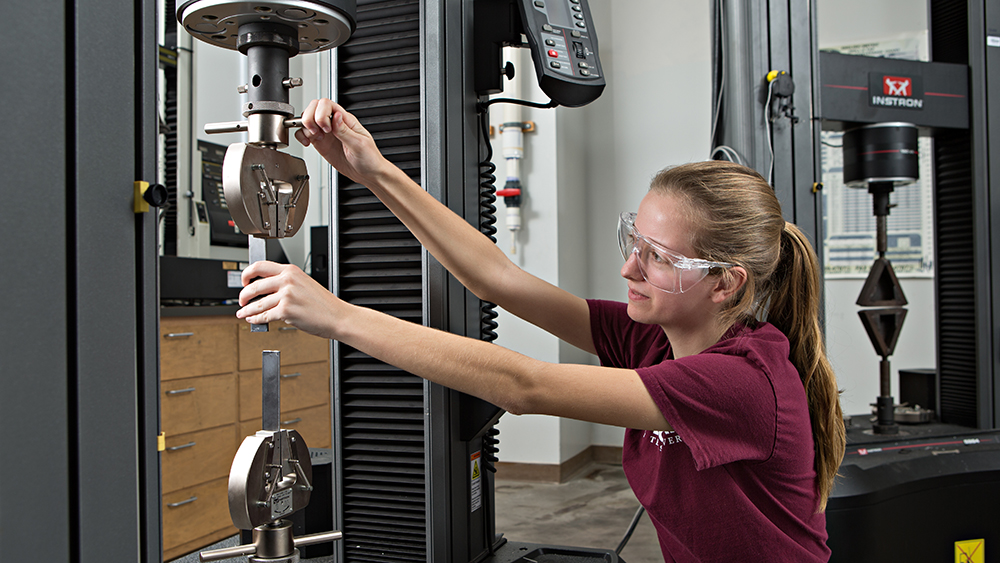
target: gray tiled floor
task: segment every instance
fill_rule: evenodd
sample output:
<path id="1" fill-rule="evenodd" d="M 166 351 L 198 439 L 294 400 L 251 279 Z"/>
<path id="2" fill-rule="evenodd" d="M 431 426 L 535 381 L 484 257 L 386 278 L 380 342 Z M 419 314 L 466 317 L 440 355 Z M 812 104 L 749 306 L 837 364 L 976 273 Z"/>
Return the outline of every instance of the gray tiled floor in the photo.
<path id="1" fill-rule="evenodd" d="M 496 530 L 512 541 L 568 546 L 613 549 L 618 545 L 639 505 L 627 482 L 620 466 L 608 464 L 594 464 L 568 483 L 554 484 L 498 480 L 496 486 Z M 619 556 L 627 563 L 662 563 L 663 559 L 653 526 L 647 515 L 643 515 L 633 535 Z"/>
<path id="2" fill-rule="evenodd" d="M 567 483 L 559 484 L 499 480 L 496 484 L 496 530 L 511 541 L 560 546 L 614 549 L 621 540 L 638 506 L 637 502 L 626 481 L 620 466 L 611 464 L 593 464 Z M 653 527 L 647 516 L 643 515 L 633 535 L 620 556 L 627 563 L 662 563 L 662 557 Z M 231 547 L 237 543 L 235 536 L 211 547 Z M 174 561 L 178 563 L 197 563 L 197 553 Z M 223 563 L 246 563 L 246 557 L 225 559 Z"/>

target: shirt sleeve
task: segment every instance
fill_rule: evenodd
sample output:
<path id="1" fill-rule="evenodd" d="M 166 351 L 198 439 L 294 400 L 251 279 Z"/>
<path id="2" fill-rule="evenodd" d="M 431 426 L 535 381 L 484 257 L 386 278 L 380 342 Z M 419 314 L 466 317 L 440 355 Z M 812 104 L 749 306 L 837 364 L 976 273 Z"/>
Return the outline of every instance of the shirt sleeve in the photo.
<path id="1" fill-rule="evenodd" d="M 763 366 L 747 356 L 713 353 L 704 353 L 637 369 L 647 389 L 666 419 L 689 447 L 699 470 L 737 461 L 766 461 L 771 455 L 775 446 L 777 418 L 776 394 L 771 380 Z"/>
<path id="2" fill-rule="evenodd" d="M 595 300 L 588 300 L 588 305 L 590 309 L 590 323 L 593 342 L 602 366 L 617 367 L 627 367 L 625 339 L 628 330 L 627 323 L 621 321 L 623 317 L 627 319 L 627 310 L 622 316 L 622 311 L 627 307 L 623 304 L 611 301 Z"/>
<path id="3" fill-rule="evenodd" d="M 653 365 L 660 362 L 669 352 L 669 344 L 663 331 L 659 326 L 638 323 L 630 319 L 627 310 L 627 304 L 613 301 L 589 300 L 591 329 L 595 349 L 603 366 L 631 369 L 644 365 Z"/>

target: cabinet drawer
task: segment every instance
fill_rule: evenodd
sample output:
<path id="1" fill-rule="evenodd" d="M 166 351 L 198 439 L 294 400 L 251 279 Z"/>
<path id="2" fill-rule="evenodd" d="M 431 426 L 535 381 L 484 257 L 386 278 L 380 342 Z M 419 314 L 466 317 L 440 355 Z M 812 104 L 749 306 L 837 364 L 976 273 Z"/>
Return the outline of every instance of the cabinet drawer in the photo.
<path id="1" fill-rule="evenodd" d="M 330 408 L 327 404 L 319 406 L 283 412 L 281 418 L 281 428 L 297 430 L 310 448 L 331 448 L 331 429 Z M 241 436 L 252 436 L 261 426 L 261 418 L 240 422 Z"/>
<path id="2" fill-rule="evenodd" d="M 215 479 L 227 477 L 237 450 L 237 444 L 234 438 L 236 430 L 235 423 L 207 430 L 175 435 L 167 435 L 165 449 L 161 455 L 163 492 L 167 493 Z"/>
<path id="3" fill-rule="evenodd" d="M 162 319 L 160 331 L 161 363 L 161 381 L 237 371 L 235 361 L 237 342 L 236 323 L 229 317 L 206 317 L 202 318 L 184 317 Z"/>
<path id="4" fill-rule="evenodd" d="M 329 369 L 327 361 L 318 363 L 293 365 L 282 368 L 280 395 L 282 411 L 293 410 L 330 403 Z M 239 374 L 240 420 L 259 419 L 262 414 L 262 375 L 260 371 L 244 371 Z"/>
<path id="5" fill-rule="evenodd" d="M 279 322 L 271 323 L 268 332 L 251 333 L 249 323 L 239 322 L 239 370 L 260 370 L 262 366 L 261 352 L 265 350 L 280 350 L 282 365 L 287 365 L 327 361 L 329 357 L 329 340 L 310 335 L 292 327 Z"/>
<path id="6" fill-rule="evenodd" d="M 161 428 L 168 436 L 196 431 L 234 423 L 237 417 L 237 394 L 236 375 L 231 373 L 219 375 L 161 382 Z"/>
<path id="7" fill-rule="evenodd" d="M 195 539 L 233 526 L 228 507 L 228 478 L 214 480 L 197 486 L 162 495 L 163 533 L 163 549 L 166 551 Z"/>

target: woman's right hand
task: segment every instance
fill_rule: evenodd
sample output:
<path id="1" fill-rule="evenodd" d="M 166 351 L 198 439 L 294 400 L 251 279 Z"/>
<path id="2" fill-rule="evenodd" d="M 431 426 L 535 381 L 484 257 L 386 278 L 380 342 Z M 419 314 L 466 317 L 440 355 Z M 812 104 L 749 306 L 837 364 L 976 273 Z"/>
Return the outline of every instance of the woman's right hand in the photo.
<path id="1" fill-rule="evenodd" d="M 383 171 L 391 165 L 380 153 L 371 135 L 360 123 L 358 119 L 338 104 L 328 99 L 312 100 L 302 114 L 302 127 L 295 132 L 295 136 L 303 146 L 312 146 L 337 170 L 360 184 L 368 185 Z"/>

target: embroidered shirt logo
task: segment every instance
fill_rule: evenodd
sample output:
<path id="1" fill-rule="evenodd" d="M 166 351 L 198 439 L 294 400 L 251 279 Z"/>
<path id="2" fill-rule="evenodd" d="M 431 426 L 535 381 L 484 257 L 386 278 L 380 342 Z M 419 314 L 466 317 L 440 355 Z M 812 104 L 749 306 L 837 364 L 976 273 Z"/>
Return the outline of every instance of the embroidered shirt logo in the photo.
<path id="1" fill-rule="evenodd" d="M 650 443 L 657 447 L 662 453 L 664 446 L 676 444 L 683 442 L 681 438 L 675 431 L 644 431 L 644 438 L 648 439 Z"/>

